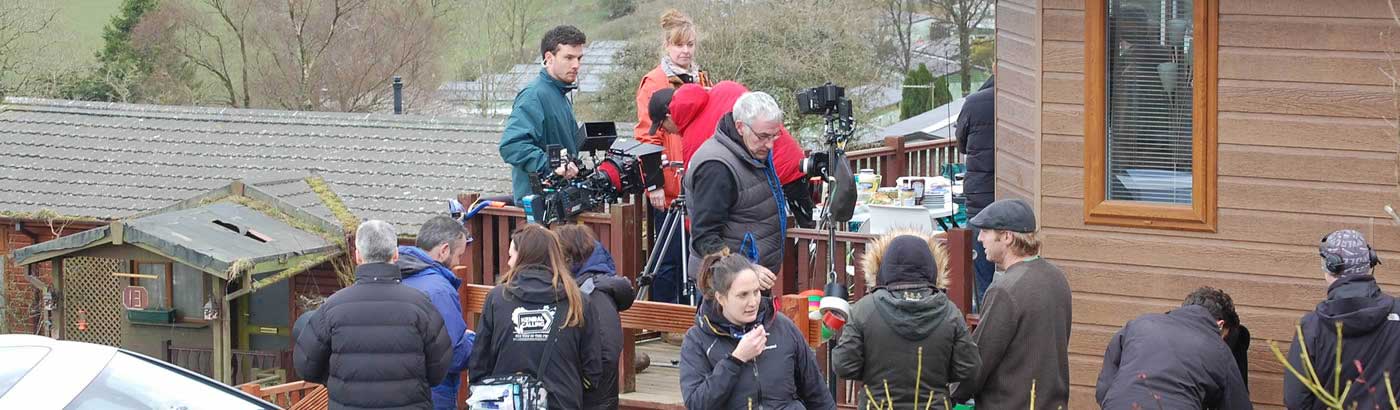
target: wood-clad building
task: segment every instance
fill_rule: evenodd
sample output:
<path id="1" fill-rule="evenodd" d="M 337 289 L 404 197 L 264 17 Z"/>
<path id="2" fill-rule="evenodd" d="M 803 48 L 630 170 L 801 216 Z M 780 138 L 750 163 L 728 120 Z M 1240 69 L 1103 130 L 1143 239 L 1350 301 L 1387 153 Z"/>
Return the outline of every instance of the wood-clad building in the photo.
<path id="1" fill-rule="evenodd" d="M 1363 232 L 1385 261 L 1400 260 L 1400 232 L 1383 209 L 1397 200 L 1397 144 L 1395 92 L 1385 72 L 1392 70 L 1390 51 L 1400 50 L 1400 30 L 1385 0 L 1001 0 L 997 6 L 997 197 L 1022 198 L 1034 203 L 1044 238 L 1043 255 L 1065 269 L 1074 291 L 1074 328 L 1070 346 L 1072 408 L 1094 408 L 1094 387 L 1107 341 L 1125 322 L 1141 314 L 1170 310 L 1199 285 L 1223 288 L 1233 296 L 1243 322 L 1253 333 L 1249 378 L 1252 398 L 1260 408 L 1282 408 L 1283 368 L 1268 349 L 1270 338 L 1286 349 L 1296 321 L 1326 295 L 1316 246 L 1324 233 L 1348 227 Z M 1378 266 L 1377 278 L 1387 291 L 1400 291 L 1400 262 Z"/>

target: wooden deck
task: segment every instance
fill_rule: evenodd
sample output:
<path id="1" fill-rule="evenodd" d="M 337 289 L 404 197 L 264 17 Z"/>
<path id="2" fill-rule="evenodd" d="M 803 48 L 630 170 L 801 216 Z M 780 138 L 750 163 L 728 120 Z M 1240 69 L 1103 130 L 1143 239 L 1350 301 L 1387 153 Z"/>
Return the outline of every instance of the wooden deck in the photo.
<path id="1" fill-rule="evenodd" d="M 622 408 L 671 409 L 680 409 L 684 408 L 679 381 L 679 369 L 680 347 L 667 344 L 659 340 L 639 341 L 636 346 L 638 352 L 649 354 L 651 366 L 636 375 L 636 392 L 619 395 Z"/>

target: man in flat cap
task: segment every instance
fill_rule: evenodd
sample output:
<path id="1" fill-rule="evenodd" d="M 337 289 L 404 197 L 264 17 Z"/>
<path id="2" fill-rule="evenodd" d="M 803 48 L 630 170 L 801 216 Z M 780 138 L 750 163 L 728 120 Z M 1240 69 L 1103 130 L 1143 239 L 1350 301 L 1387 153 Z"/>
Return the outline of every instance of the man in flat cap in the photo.
<path id="1" fill-rule="evenodd" d="M 1337 335 L 1339 325 L 1344 340 L 1340 355 L 1341 368 L 1340 382 L 1352 384 L 1347 395 L 1341 398 L 1343 407 L 1365 409 L 1389 407 L 1386 391 L 1400 388 L 1400 336 L 1400 305 L 1395 298 L 1381 291 L 1373 274 L 1373 268 L 1380 263 L 1376 253 L 1361 234 L 1354 230 L 1339 230 L 1324 236 L 1319 246 L 1328 296 L 1300 321 L 1302 340 L 1295 333 L 1288 355 L 1289 364 L 1308 375 L 1300 348 L 1306 347 L 1312 367 L 1324 391 L 1336 391 Z M 1296 377 L 1287 373 L 1284 377 L 1284 402 L 1288 409 L 1323 409 L 1328 407 Z M 1391 375 L 1390 386 L 1385 386 L 1387 373 Z"/>
<path id="2" fill-rule="evenodd" d="M 1006 272 L 986 291 L 979 324 L 973 334 L 983 364 L 976 376 L 961 383 L 952 396 L 960 403 L 974 397 L 978 408 L 1007 409 L 1025 409 L 1031 406 L 1031 386 L 1034 381 L 1035 409 L 1067 409 L 1069 393 L 1068 343 L 1071 329 L 1071 291 L 1063 271 L 1040 257 L 1034 212 L 1027 202 L 1017 199 L 995 201 L 968 222 L 981 230 L 977 238 L 985 246 L 987 259 Z"/>

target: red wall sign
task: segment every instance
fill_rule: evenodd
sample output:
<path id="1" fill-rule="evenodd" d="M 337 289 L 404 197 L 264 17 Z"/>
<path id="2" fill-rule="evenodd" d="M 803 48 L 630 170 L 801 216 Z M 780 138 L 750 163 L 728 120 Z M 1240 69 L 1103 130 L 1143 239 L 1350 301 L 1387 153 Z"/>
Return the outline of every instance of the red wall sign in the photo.
<path id="1" fill-rule="evenodd" d="M 122 292 L 122 303 L 125 308 L 129 310 L 138 310 L 145 309 L 149 303 L 149 298 L 147 290 L 141 286 L 126 286 Z"/>

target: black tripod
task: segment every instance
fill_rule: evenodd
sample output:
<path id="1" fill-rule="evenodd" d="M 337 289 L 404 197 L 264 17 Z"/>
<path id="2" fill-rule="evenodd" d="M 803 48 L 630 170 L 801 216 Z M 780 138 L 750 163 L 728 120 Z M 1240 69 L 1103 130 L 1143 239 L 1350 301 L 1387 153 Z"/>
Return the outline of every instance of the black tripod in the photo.
<path id="1" fill-rule="evenodd" d="M 661 264 L 662 260 L 669 250 L 675 238 L 680 237 L 681 259 L 679 288 L 677 293 L 681 302 L 686 304 L 695 305 L 697 301 L 697 296 L 695 280 L 689 276 L 688 265 L 690 252 L 689 247 L 689 238 L 685 228 L 688 217 L 685 195 L 683 191 L 668 207 L 649 258 L 638 279 L 639 288 L 637 294 L 636 300 L 651 300 L 650 292 L 655 275 Z M 679 168 L 679 163 L 670 164 L 678 168 L 677 173 L 683 183 L 685 170 Z M 659 248 L 655 245 L 659 243 Z"/>

